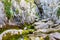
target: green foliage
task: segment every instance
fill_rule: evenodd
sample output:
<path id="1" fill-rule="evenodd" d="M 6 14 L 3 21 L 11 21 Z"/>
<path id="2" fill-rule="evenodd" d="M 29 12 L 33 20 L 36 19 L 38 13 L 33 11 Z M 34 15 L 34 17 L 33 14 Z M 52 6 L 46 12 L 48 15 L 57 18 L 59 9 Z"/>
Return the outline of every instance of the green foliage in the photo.
<path id="1" fill-rule="evenodd" d="M 60 7 L 57 12 L 57 15 L 59 18 L 60 14 Z"/>
<path id="2" fill-rule="evenodd" d="M 31 24 L 25 23 L 24 22 L 24 27 L 27 27 L 27 29 L 34 29 L 34 25 L 33 27 L 31 22 Z"/>
<path id="3" fill-rule="evenodd" d="M 31 29 L 29 30 L 23 30 L 22 35 L 26 35 L 31 34 L 35 31 Z"/>
<path id="4" fill-rule="evenodd" d="M 16 0 L 18 3 L 19 4 L 21 0 Z"/>
<path id="5" fill-rule="evenodd" d="M 29 32 L 28 30 L 23 30 L 22 35 L 26 35 L 30 33 Z"/>
<path id="6" fill-rule="evenodd" d="M 17 15 L 19 12 L 19 10 L 17 8 L 16 11 Z"/>
<path id="7" fill-rule="evenodd" d="M 30 1 L 28 0 L 24 0 L 28 3 Z"/>
<path id="8" fill-rule="evenodd" d="M 36 18 L 40 18 L 40 17 L 38 13 L 34 14 L 38 17 Z"/>
<path id="9" fill-rule="evenodd" d="M 12 6 L 11 0 L 3 0 L 5 12 L 8 19 L 10 19 L 12 16 L 13 12 L 11 12 L 11 4 Z"/>
<path id="10" fill-rule="evenodd" d="M 30 40 L 28 36 L 24 36 L 24 40 Z"/>
<path id="11" fill-rule="evenodd" d="M 0 29 L 0 34 L 4 31 L 6 30 L 4 29 Z"/>
<path id="12" fill-rule="evenodd" d="M 45 39 L 45 40 L 49 40 L 49 36 L 48 35 Z"/>

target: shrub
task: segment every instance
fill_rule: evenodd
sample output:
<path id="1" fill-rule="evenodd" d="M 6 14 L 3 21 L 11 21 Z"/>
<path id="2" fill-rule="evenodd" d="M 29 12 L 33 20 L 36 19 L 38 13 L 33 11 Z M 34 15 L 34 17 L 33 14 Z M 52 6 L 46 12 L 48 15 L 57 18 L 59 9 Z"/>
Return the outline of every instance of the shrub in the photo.
<path id="1" fill-rule="evenodd" d="M 8 19 L 12 18 L 12 17 L 13 11 L 12 13 L 11 7 L 12 5 L 11 0 L 3 0 L 5 12 Z"/>

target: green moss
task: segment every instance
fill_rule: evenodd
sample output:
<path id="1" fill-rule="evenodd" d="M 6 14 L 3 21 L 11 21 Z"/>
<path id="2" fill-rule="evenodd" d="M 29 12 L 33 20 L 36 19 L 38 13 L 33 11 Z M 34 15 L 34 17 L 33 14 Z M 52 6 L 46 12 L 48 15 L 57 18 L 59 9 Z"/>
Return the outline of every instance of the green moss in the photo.
<path id="1" fill-rule="evenodd" d="M 0 34 L 6 30 L 13 29 L 17 29 L 18 31 L 19 27 L 17 26 L 11 26 L 7 24 L 6 26 L 3 26 L 3 28 L 0 28 Z"/>
<path id="2" fill-rule="evenodd" d="M 5 37 L 4 35 L 2 40 L 18 40 L 18 37 L 19 39 L 21 35 L 19 34 L 11 35 L 11 33 L 7 33 Z"/>
<path id="3" fill-rule="evenodd" d="M 22 35 L 26 35 L 30 33 L 29 32 L 28 30 L 23 30 Z"/>
<path id="4" fill-rule="evenodd" d="M 30 40 L 28 36 L 24 36 L 24 40 Z"/>
<path id="5" fill-rule="evenodd" d="M 23 30 L 22 35 L 21 35 L 19 31 L 18 34 L 11 35 L 10 31 L 8 34 L 7 32 L 5 37 L 4 35 L 2 38 L 2 40 L 18 40 L 19 39 L 20 40 L 22 38 L 25 40 L 30 40 L 28 36 L 29 32 L 33 32 L 33 30 Z"/>
<path id="6" fill-rule="evenodd" d="M 23 30 L 22 35 L 26 35 L 31 34 L 36 30 L 30 29 L 28 30 Z"/>

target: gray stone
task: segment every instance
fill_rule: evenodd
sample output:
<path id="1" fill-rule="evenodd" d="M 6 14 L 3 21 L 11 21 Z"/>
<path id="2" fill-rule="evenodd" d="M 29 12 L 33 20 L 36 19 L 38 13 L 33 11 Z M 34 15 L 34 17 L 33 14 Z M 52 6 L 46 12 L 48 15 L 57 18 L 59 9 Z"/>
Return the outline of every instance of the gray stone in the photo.
<path id="1" fill-rule="evenodd" d="M 35 37 L 35 40 L 40 40 L 40 38 L 39 37 Z"/>
<path id="2" fill-rule="evenodd" d="M 59 5 L 58 4 L 60 1 L 58 0 L 37 0 L 39 1 L 35 0 L 36 5 L 37 3 L 38 9 L 40 6 L 43 10 L 43 15 L 45 19 L 49 18 L 54 21 L 58 20 L 57 14 L 57 10 Z M 57 5 L 58 5 L 58 6 L 57 7 Z M 41 14 L 42 14 L 42 13 L 41 12 Z M 44 21 L 45 21 L 45 20 L 44 19 Z"/>
<path id="3" fill-rule="evenodd" d="M 33 23 L 36 25 L 35 28 L 36 29 L 41 29 L 48 28 L 50 26 L 48 24 L 40 21 L 38 22 Z"/>
<path id="4" fill-rule="evenodd" d="M 48 21 L 47 24 L 51 26 L 51 25 L 55 24 L 51 21 Z"/>
<path id="5" fill-rule="evenodd" d="M 38 13 L 37 9 L 38 10 L 37 6 L 34 4 L 34 2 L 31 0 L 32 2 L 29 1 L 29 0 L 28 1 L 27 3 L 26 0 L 21 0 L 19 4 L 18 3 L 16 0 L 12 0 L 13 11 L 15 12 L 14 15 L 17 15 L 17 16 L 15 20 L 17 20 L 18 23 L 17 24 L 19 23 L 19 18 L 21 20 L 22 23 L 27 22 L 27 23 L 33 23 L 35 21 L 35 18 L 39 18 L 36 16 L 36 13 Z M 19 11 L 18 14 L 16 14 L 16 9 Z M 21 18 L 18 17 L 18 16 L 21 16 Z M 18 15 L 19 13 L 20 15 Z M 32 5 L 30 6 L 30 5 Z M 31 3 L 31 4 L 30 4 Z"/>
<path id="6" fill-rule="evenodd" d="M 60 24 L 60 19 L 56 21 L 56 24 Z"/>
<path id="7" fill-rule="evenodd" d="M 40 21 L 44 22 L 47 22 L 51 20 L 52 19 L 48 18 L 47 19 L 43 19 Z"/>
<path id="8" fill-rule="evenodd" d="M 0 29 L 4 24 L 5 26 L 5 22 L 8 21 L 6 19 L 6 15 L 4 13 L 4 5 L 0 0 Z"/>
<path id="9" fill-rule="evenodd" d="M 50 36 L 54 37 L 52 38 L 60 39 L 60 33 L 57 32 L 55 33 L 50 34 Z"/>
<path id="10" fill-rule="evenodd" d="M 50 40 L 57 40 L 51 36 L 50 35 Z"/>

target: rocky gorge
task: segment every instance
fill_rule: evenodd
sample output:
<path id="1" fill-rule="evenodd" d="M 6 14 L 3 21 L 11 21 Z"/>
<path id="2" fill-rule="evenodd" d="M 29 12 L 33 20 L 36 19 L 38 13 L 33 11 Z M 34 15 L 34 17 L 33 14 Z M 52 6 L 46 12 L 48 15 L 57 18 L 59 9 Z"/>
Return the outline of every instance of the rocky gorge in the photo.
<path id="1" fill-rule="evenodd" d="M 0 33 L 1 31 L 0 36 L 0 40 L 60 40 L 60 0 L 0 0 Z M 9 38 L 11 39 L 8 39 Z"/>

